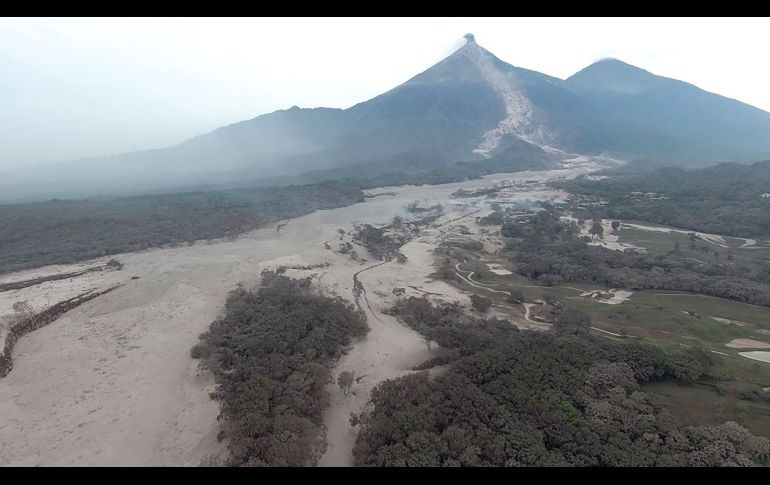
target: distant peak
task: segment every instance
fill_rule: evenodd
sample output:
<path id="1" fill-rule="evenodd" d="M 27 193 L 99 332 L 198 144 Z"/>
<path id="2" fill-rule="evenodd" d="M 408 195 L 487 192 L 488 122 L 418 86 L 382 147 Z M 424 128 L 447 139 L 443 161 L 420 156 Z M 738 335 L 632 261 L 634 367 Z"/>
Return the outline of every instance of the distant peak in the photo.
<path id="1" fill-rule="evenodd" d="M 583 90 L 598 90 L 623 94 L 638 94 L 648 90 L 658 82 L 660 78 L 645 70 L 615 58 L 603 58 L 588 66 L 570 77 L 567 81 Z"/>
<path id="2" fill-rule="evenodd" d="M 640 69 L 638 67 L 623 61 L 617 58 L 610 57 L 606 57 L 600 59 L 593 64 L 594 65 L 614 66 L 631 68 L 636 69 Z"/>
<path id="3" fill-rule="evenodd" d="M 592 64 L 585 69 L 610 69 L 630 71 L 645 72 L 645 70 L 616 58 L 609 57 L 605 57 L 598 60 Z"/>
<path id="4" fill-rule="evenodd" d="M 464 34 L 464 38 L 467 42 L 454 53 L 462 56 L 468 56 L 475 57 L 487 55 L 493 55 L 477 43 L 475 37 L 472 33 Z"/>
<path id="5" fill-rule="evenodd" d="M 600 59 L 596 61 L 596 63 L 613 62 L 620 63 L 624 63 L 624 62 L 616 58 L 612 57 L 603 57 L 605 58 L 600 58 Z"/>

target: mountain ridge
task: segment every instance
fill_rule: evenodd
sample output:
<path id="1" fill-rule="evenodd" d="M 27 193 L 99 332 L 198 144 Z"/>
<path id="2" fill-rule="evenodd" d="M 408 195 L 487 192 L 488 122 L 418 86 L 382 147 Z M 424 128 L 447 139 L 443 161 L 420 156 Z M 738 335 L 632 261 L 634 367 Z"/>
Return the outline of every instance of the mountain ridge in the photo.
<path id="1" fill-rule="evenodd" d="M 543 149 L 629 159 L 656 159 L 677 162 L 711 162 L 760 159 L 770 157 L 770 113 L 732 99 L 705 91 L 694 85 L 657 75 L 617 59 L 601 59 L 564 80 L 507 63 L 479 45 L 470 34 L 464 46 L 427 69 L 386 92 L 348 108 L 288 108 L 227 125 L 169 147 L 14 170 L 4 174 L 0 187 L 5 198 L 90 195 L 131 190 L 141 186 L 150 190 L 173 190 L 232 177 L 236 180 L 299 176 L 303 173 L 413 159 L 422 164 L 488 160 L 498 155 L 508 139 L 517 139 Z"/>

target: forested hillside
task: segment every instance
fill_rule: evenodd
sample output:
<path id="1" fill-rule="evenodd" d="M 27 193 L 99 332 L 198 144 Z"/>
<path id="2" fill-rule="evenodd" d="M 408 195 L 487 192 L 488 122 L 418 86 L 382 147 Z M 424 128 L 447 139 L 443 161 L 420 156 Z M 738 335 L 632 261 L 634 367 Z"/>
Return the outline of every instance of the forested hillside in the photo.
<path id="1" fill-rule="evenodd" d="M 568 191 L 586 197 L 605 199 L 610 203 L 603 207 L 589 209 L 589 216 L 601 216 L 609 218 L 642 220 L 705 232 L 743 237 L 770 236 L 770 196 L 762 196 L 770 193 L 770 160 L 749 165 L 727 163 L 696 170 L 687 170 L 679 168 L 662 168 L 649 173 L 629 173 L 600 180 L 582 178 L 555 184 Z"/>

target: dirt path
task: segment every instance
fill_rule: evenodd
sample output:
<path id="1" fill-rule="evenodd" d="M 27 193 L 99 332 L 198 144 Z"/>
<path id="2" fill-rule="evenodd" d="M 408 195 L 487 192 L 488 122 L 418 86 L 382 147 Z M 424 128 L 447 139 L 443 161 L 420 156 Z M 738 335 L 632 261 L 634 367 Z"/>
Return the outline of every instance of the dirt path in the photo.
<path id="1" fill-rule="evenodd" d="M 648 225 L 636 223 L 622 222 L 620 228 L 627 228 L 653 232 L 676 233 L 686 235 L 693 233 L 703 240 L 710 243 L 726 249 L 730 248 L 725 238 L 728 238 L 743 242 L 739 249 L 768 249 L 767 245 L 757 246 L 757 241 L 753 239 L 707 233 L 674 228 Z M 580 235 L 591 237 L 591 241 L 589 244 L 602 246 L 609 249 L 622 251 L 626 249 L 640 249 L 640 247 L 626 242 L 619 242 L 619 234 L 614 233 L 610 225 L 614 219 L 603 219 L 601 221 L 604 231 L 604 237 L 601 239 L 596 239 L 591 236 L 589 232 L 592 222 L 591 220 L 587 220 L 580 228 Z M 576 221 L 577 219 L 573 216 L 562 216 L 563 219 Z M 701 262 L 695 258 L 688 258 Z"/>
<path id="2" fill-rule="evenodd" d="M 502 290 L 497 290 L 483 286 L 474 282 L 471 278 L 474 273 L 473 271 L 468 272 L 467 277 L 459 273 L 464 270 L 460 270 L 459 265 L 463 263 L 457 263 L 455 266 L 455 274 L 466 282 L 472 286 L 489 291 L 495 293 L 499 293 L 506 294 L 510 296 L 511 294 L 510 292 Z"/>
<path id="3" fill-rule="evenodd" d="M 686 235 L 692 232 L 702 239 L 706 241 L 724 248 L 729 248 L 723 236 L 714 234 L 705 233 L 694 231 L 690 231 L 672 228 L 653 226 L 631 223 L 622 222 L 622 227 L 626 227 L 648 231 L 655 232 L 678 233 Z M 742 238 L 734 238 L 737 239 L 744 239 Z"/>
<path id="4" fill-rule="evenodd" d="M 466 278 L 458 272 L 463 271 L 459 267 L 460 263 L 455 264 L 456 274 L 465 281 L 475 287 L 498 293 L 504 293 L 510 295 L 510 292 L 500 290 L 496 290 L 476 284 L 470 277 L 475 273 L 471 271 Z M 530 323 L 542 326 L 542 325 L 546 325 L 550 327 L 550 325 L 543 322 L 539 322 L 531 318 L 531 309 L 536 305 L 532 303 L 522 303 L 525 309 L 524 320 Z M 590 329 L 606 334 L 618 337 L 627 338 L 636 338 L 635 336 L 619 334 L 591 326 Z M 526 287 L 547 288 L 542 286 L 532 285 L 510 285 L 511 287 L 516 288 Z M 632 292 L 624 292 L 620 301 L 614 302 L 612 303 L 619 303 L 628 299 L 628 297 L 624 294 L 627 293 L 629 297 Z M 556 286 L 558 287 L 572 289 L 582 293 L 585 291 L 576 288 L 561 286 Z M 501 307 L 506 305 L 497 305 Z"/>
<path id="5" fill-rule="evenodd" d="M 756 240 L 748 238 L 744 238 L 744 243 L 739 247 L 744 248 L 749 248 L 755 246 L 757 242 Z"/>
<path id="6" fill-rule="evenodd" d="M 610 335 L 618 337 L 629 338 L 635 338 L 634 336 L 628 335 L 624 335 L 612 332 L 595 327 L 592 326 L 591 329 Z"/>
<path id="7" fill-rule="evenodd" d="M 524 309 L 525 307 L 524 319 L 529 322 L 534 323 L 543 323 L 541 322 L 537 322 L 533 320 L 530 318 L 531 310 L 531 308 L 535 305 L 532 303 L 523 303 Z"/>
<path id="8" fill-rule="evenodd" d="M 725 239 L 728 238 L 743 242 L 739 249 L 767 249 L 769 246 L 757 246 L 757 240 L 753 239 L 733 236 L 726 236 L 715 234 L 664 227 L 653 226 L 630 223 L 622 223 L 623 226 L 649 231 L 658 232 L 672 232 L 684 234 L 694 233 L 703 240 L 724 248 L 729 249 Z M 765 240 L 765 244 L 769 243 Z"/>

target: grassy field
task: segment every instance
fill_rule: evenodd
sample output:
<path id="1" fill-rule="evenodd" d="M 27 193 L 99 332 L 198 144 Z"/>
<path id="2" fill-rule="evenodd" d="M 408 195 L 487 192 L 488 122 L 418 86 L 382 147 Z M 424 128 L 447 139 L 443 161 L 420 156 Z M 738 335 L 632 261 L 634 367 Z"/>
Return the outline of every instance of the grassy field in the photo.
<path id="1" fill-rule="evenodd" d="M 694 425 L 716 425 L 735 420 L 753 433 L 770 438 L 770 403 L 760 400 L 746 400 L 747 391 L 759 392 L 770 385 L 770 365 L 738 356 L 738 350 L 726 347 L 726 343 L 737 338 L 754 338 L 768 341 L 768 336 L 756 333 L 770 325 L 770 310 L 716 298 L 705 298 L 699 295 L 670 292 L 643 291 L 634 293 L 629 300 L 612 305 L 580 297 L 578 290 L 598 289 L 589 285 L 569 285 L 573 287 L 538 287 L 522 275 L 497 275 L 485 269 L 490 259 L 460 264 L 460 274 L 467 278 L 469 271 L 476 271 L 472 278 L 477 284 L 488 285 L 497 290 L 519 290 L 528 303 L 549 296 L 560 301 L 564 306 L 579 309 L 590 316 L 594 327 L 658 346 L 665 351 L 683 347 L 702 347 L 708 351 L 713 363 L 703 384 L 683 386 L 670 382 L 661 382 L 643 385 L 643 390 L 658 396 L 679 422 Z M 456 279 L 455 283 L 464 290 L 478 294 L 507 305 L 505 294 L 493 293 Z M 742 326 L 711 318 L 717 317 L 748 323 Z M 510 318 L 521 319 L 520 309 L 510 309 Z M 597 332 L 605 337 L 618 338 L 609 335 Z"/>
<path id="2" fill-rule="evenodd" d="M 765 308 L 728 300 L 702 295 L 652 290 L 647 290 L 634 293 L 633 300 L 638 303 L 668 308 L 679 311 L 689 311 L 700 315 L 724 318 L 753 324 L 762 329 L 770 330 L 770 308 Z"/>
<path id="3" fill-rule="evenodd" d="M 552 287 L 539 286 L 523 276 L 517 274 L 507 275 L 500 275 L 487 271 L 478 272 L 478 264 L 460 264 L 460 274 L 467 278 L 469 271 L 475 271 L 471 278 L 476 284 L 497 290 L 506 291 L 516 290 L 522 293 L 525 302 L 532 302 L 550 297 L 560 300 L 578 295 L 582 292 L 589 291 L 595 288 L 590 285 L 576 284 L 569 287 L 556 286 Z M 473 286 L 463 280 L 460 284 L 464 289 L 492 299 L 502 301 L 506 299 L 507 295 L 488 291 Z"/>
<path id="4" fill-rule="evenodd" d="M 489 270 L 487 263 L 496 263 L 509 268 L 510 263 L 483 251 L 472 251 L 461 258 L 451 260 L 452 267 L 460 261 L 460 274 L 467 279 L 471 270 L 474 286 L 464 280 L 453 278 L 462 289 L 493 299 L 495 303 L 506 304 L 507 294 L 492 292 L 474 285 L 486 286 L 499 291 L 518 291 L 523 295 L 525 303 L 550 298 L 560 301 L 562 305 L 583 311 L 591 318 L 593 327 L 622 337 L 596 332 L 606 337 L 638 339 L 666 349 L 681 347 L 700 347 L 709 351 L 714 363 L 708 374 L 723 386 L 755 386 L 770 387 L 770 365 L 742 357 L 737 353 L 741 350 L 727 347 L 727 343 L 740 338 L 770 342 L 770 309 L 719 298 L 683 292 L 652 290 L 634 292 L 629 300 L 613 305 L 580 296 L 582 292 L 605 289 L 589 284 L 569 284 L 551 287 L 540 286 L 520 274 L 498 275 Z M 727 263 L 730 253 L 734 264 L 755 265 L 770 255 L 770 248 L 756 249 L 741 248 L 745 240 L 725 237 L 726 248 L 706 240 L 695 240 L 696 250 L 689 249 L 691 242 L 687 234 L 659 232 L 625 228 L 621 233 L 621 241 L 645 248 L 653 255 L 666 254 L 675 249 L 677 242 L 684 257 L 706 263 Z M 738 411 L 749 404 L 735 396 L 725 396 L 724 410 L 711 410 L 719 416 L 737 416 Z M 511 318 L 521 319 L 518 309 L 511 309 Z M 717 395 L 714 390 L 705 388 L 704 392 Z M 699 250 L 701 246 L 708 248 L 708 252 Z"/>
<path id="5" fill-rule="evenodd" d="M 665 351 L 687 347 L 699 347 L 708 351 L 713 363 L 707 375 L 698 386 L 682 386 L 667 382 L 645 385 L 645 391 L 659 395 L 680 421 L 690 424 L 719 424 L 732 419 L 758 434 L 770 437 L 770 402 L 746 399 L 752 394 L 770 386 L 770 365 L 740 356 L 738 351 L 725 345 L 735 339 L 753 339 L 770 343 L 770 309 L 729 300 L 685 292 L 650 290 L 634 292 L 628 300 L 613 305 L 580 296 L 583 292 L 606 289 L 586 284 L 566 284 L 562 286 L 546 287 L 517 274 L 498 275 L 488 270 L 487 263 L 496 263 L 511 270 L 510 264 L 493 254 L 475 252 L 451 261 L 452 267 L 460 261 L 460 274 L 466 279 L 473 270 L 473 284 L 454 278 L 455 283 L 463 289 L 504 304 L 508 295 L 488 291 L 475 285 L 487 286 L 498 291 L 519 291 L 527 303 L 549 297 L 559 301 L 563 306 L 579 310 L 590 316 L 593 327 L 619 336 L 597 331 L 597 335 L 617 339 L 636 339 L 659 347 Z M 683 257 L 702 263 L 752 266 L 770 258 L 770 247 L 764 247 L 765 242 L 757 241 L 758 249 L 743 248 L 744 239 L 724 238 L 727 247 L 702 239 L 695 240 L 695 249 L 690 248 L 692 242 L 687 234 L 648 231 L 639 229 L 623 228 L 620 235 L 620 241 L 644 248 L 652 255 L 664 255 L 678 248 Z M 521 319 L 520 309 L 510 309 L 512 319 Z"/>
<path id="6" fill-rule="evenodd" d="M 580 284 L 550 287 L 539 286 L 519 274 L 498 275 L 486 270 L 482 260 L 459 264 L 460 274 L 467 278 L 470 271 L 475 271 L 471 278 L 476 284 L 504 291 L 518 290 L 530 302 L 549 296 L 558 299 L 568 306 L 585 311 L 600 328 L 619 333 L 624 330 L 631 335 L 685 342 L 696 340 L 721 347 L 735 338 L 754 338 L 767 340 L 767 336 L 757 333 L 758 329 L 770 330 L 770 309 L 702 295 L 653 290 L 635 292 L 627 302 L 611 305 L 580 297 L 580 292 L 602 289 L 592 285 Z M 473 286 L 463 280 L 462 285 L 467 289 L 488 297 L 504 299 L 506 295 L 493 293 Z M 720 321 L 713 317 L 736 321 L 740 324 Z"/>
<path id="7" fill-rule="evenodd" d="M 732 382 L 753 383 L 764 388 L 770 386 L 770 364 L 760 362 L 742 357 L 736 354 L 724 356 L 720 355 L 712 355 L 715 365 L 709 372 L 714 378 L 728 382 Z"/>
<path id="8" fill-rule="evenodd" d="M 565 306 L 581 310 L 590 316 L 595 326 L 618 333 L 624 330 L 630 335 L 667 340 L 675 340 L 686 344 L 695 340 L 710 344 L 723 344 L 737 338 L 749 338 L 753 335 L 745 328 L 732 324 L 721 322 L 700 314 L 691 315 L 670 307 L 641 302 L 633 294 L 631 299 L 620 304 L 612 305 L 597 302 L 583 298 L 569 298 L 562 301 Z"/>
<path id="9" fill-rule="evenodd" d="M 770 388 L 770 364 L 758 362 L 738 355 L 739 349 L 728 348 L 725 344 L 736 338 L 751 338 L 762 341 L 768 341 L 768 336 L 758 332 L 758 325 L 738 325 L 716 320 L 708 315 L 747 322 L 755 321 L 767 326 L 770 321 L 770 309 L 760 309 L 726 300 L 703 298 L 696 295 L 672 293 L 668 296 L 647 292 L 637 292 L 627 301 L 617 305 L 608 305 L 588 300 L 571 298 L 562 301 L 564 305 L 582 310 L 590 316 L 595 327 L 636 338 L 664 347 L 673 345 L 698 346 L 710 351 L 715 364 L 711 372 L 714 377 L 728 381 L 753 382 Z"/>
<path id="10" fill-rule="evenodd" d="M 659 396 L 678 421 L 690 425 L 717 425 L 729 420 L 736 421 L 758 435 L 770 437 L 770 404 L 758 401 L 749 401 L 741 399 L 727 389 L 727 393 L 719 393 L 712 387 L 700 385 L 688 386 L 683 386 L 670 382 L 660 382 L 643 385 L 643 391 Z"/>
<path id="11" fill-rule="evenodd" d="M 460 274 L 467 278 L 470 271 L 475 271 L 471 278 L 476 284 L 504 291 L 519 290 L 527 303 L 550 297 L 561 302 L 564 306 L 582 311 L 589 315 L 595 328 L 636 339 L 640 339 L 665 348 L 676 346 L 701 347 L 710 351 L 715 364 L 711 372 L 712 377 L 728 382 L 755 383 L 770 387 L 770 365 L 751 360 L 738 355 L 739 350 L 724 346 L 734 339 L 745 338 L 767 341 L 769 336 L 760 332 L 770 329 L 770 309 L 700 295 L 677 292 L 647 291 L 635 292 L 627 301 L 612 305 L 579 296 L 582 291 L 601 289 L 591 285 L 579 284 L 560 287 L 542 287 L 518 274 L 498 275 L 487 270 L 486 263 L 493 261 L 488 258 L 459 264 Z M 465 280 L 455 281 L 461 288 L 491 299 L 497 303 L 506 304 L 507 295 L 493 292 L 471 285 Z M 717 318 L 738 321 L 737 325 Z"/>
<path id="12" fill-rule="evenodd" d="M 764 246 L 762 242 L 758 241 L 755 249 L 741 247 L 744 243 L 743 239 L 724 237 L 728 249 L 716 243 L 701 239 L 694 241 L 696 249 L 690 249 L 691 241 L 687 235 L 675 232 L 657 232 L 625 227 L 620 229 L 619 242 L 631 244 L 645 248 L 649 253 L 656 256 L 666 254 L 675 249 L 677 242 L 684 257 L 703 263 L 728 263 L 728 255 L 732 254 L 734 264 L 755 264 L 759 261 L 770 259 L 770 247 Z M 708 249 L 708 253 L 700 249 L 702 248 Z"/>

